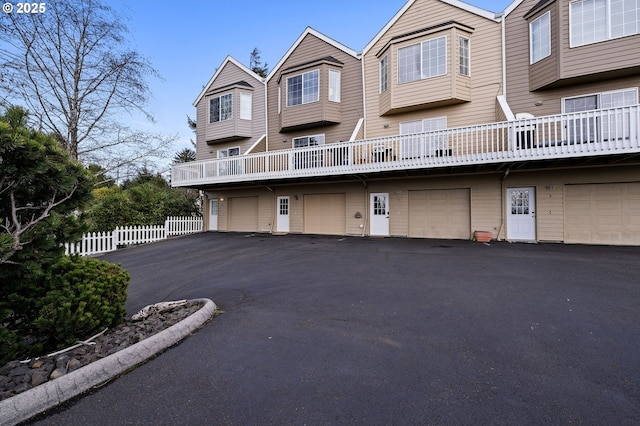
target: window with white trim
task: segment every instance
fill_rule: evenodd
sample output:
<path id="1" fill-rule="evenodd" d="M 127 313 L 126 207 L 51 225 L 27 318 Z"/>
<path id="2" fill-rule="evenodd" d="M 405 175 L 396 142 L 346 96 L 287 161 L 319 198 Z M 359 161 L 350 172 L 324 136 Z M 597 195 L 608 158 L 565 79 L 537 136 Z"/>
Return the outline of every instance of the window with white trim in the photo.
<path id="1" fill-rule="evenodd" d="M 329 70 L 329 87 L 328 100 L 334 102 L 341 102 L 341 74 L 339 71 Z"/>
<path id="2" fill-rule="evenodd" d="M 385 92 L 388 88 L 388 56 L 384 56 L 380 62 L 380 93 L 381 93 Z"/>
<path id="3" fill-rule="evenodd" d="M 402 138 L 402 151 L 401 158 L 404 159 L 418 158 L 437 155 L 441 156 L 445 155 L 446 145 L 446 134 L 423 134 L 426 132 L 437 132 L 447 129 L 447 116 L 442 117 L 438 117 L 420 120 L 411 121 L 400 123 L 400 135 L 407 135 Z"/>
<path id="4" fill-rule="evenodd" d="M 470 76 L 470 39 L 463 36 L 459 36 L 459 74 L 466 76 Z"/>
<path id="5" fill-rule="evenodd" d="M 551 55 L 551 42 L 550 19 L 550 12 L 547 12 L 530 23 L 529 28 L 530 26 L 530 64 L 535 63 Z"/>
<path id="6" fill-rule="evenodd" d="M 281 90 L 282 92 L 281 87 L 278 87 L 278 99 L 277 97 L 278 105 L 278 114 L 281 114 L 281 96 L 282 98 Z"/>
<path id="7" fill-rule="evenodd" d="M 584 45 L 631 35 L 640 34 L 640 0 L 576 0 L 569 3 L 570 14 L 570 47 L 576 47 Z"/>
<path id="8" fill-rule="evenodd" d="M 287 106 L 289 107 L 319 101 L 319 70 L 315 70 L 295 76 L 287 78 Z"/>
<path id="9" fill-rule="evenodd" d="M 413 45 L 398 49 L 398 83 L 404 83 L 447 74 L 447 70 L 446 66 L 447 58 L 446 35 L 430 40 Z"/>
<path id="10" fill-rule="evenodd" d="M 210 99 L 209 108 L 210 120 L 209 122 L 211 123 L 228 120 L 232 118 L 232 94 L 230 93 L 221 96 Z"/>
<path id="11" fill-rule="evenodd" d="M 240 92 L 240 119 L 248 120 L 252 120 L 252 93 L 246 93 Z"/>

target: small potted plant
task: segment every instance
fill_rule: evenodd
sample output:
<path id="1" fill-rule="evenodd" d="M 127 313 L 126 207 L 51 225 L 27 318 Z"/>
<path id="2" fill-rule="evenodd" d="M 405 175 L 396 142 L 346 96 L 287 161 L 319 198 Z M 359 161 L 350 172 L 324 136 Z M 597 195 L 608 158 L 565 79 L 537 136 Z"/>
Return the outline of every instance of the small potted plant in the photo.
<path id="1" fill-rule="evenodd" d="M 490 242 L 492 239 L 492 232 L 486 231 L 475 231 L 474 234 L 474 240 L 478 241 L 479 242 Z"/>

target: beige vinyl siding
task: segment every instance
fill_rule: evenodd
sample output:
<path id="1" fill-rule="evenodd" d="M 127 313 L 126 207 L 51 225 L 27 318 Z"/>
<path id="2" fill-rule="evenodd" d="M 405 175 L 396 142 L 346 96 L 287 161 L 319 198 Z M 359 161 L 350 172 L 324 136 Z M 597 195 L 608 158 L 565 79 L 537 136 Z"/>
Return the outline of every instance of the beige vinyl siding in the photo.
<path id="1" fill-rule="evenodd" d="M 534 0 L 524 0 L 506 19 L 505 25 L 506 33 L 506 71 L 507 77 L 506 94 L 507 100 L 514 114 L 525 112 L 538 116 L 560 114 L 562 110 L 562 98 L 640 86 L 640 71 L 632 75 L 622 76 L 612 72 L 579 79 L 580 74 L 591 74 L 617 63 L 617 56 L 628 57 L 633 54 L 640 61 L 640 56 L 636 54 L 637 49 L 631 48 L 625 44 L 640 36 L 635 36 L 569 49 L 568 2 L 553 2 L 551 19 L 552 29 L 552 58 L 545 58 L 540 62 L 554 62 L 550 59 L 559 59 L 555 62 L 558 78 L 571 78 L 561 86 L 533 91 L 529 91 L 544 81 L 548 81 L 551 71 L 545 76 L 535 74 L 531 77 L 537 80 L 530 85 L 528 23 L 523 17 L 538 1 Z M 558 33 L 557 28 L 562 28 L 562 34 Z"/>
<path id="2" fill-rule="evenodd" d="M 501 24 L 437 0 L 418 0 L 410 6 L 364 55 L 364 71 L 367 115 L 365 137 L 372 138 L 398 134 L 400 122 L 419 119 L 446 116 L 448 128 L 495 121 L 495 97 L 501 93 L 502 69 L 501 46 Z M 404 104 L 422 104 L 426 96 L 440 97 L 419 90 L 407 91 L 399 88 L 397 74 L 397 45 L 391 45 L 387 50 L 389 57 L 389 94 L 379 95 L 379 59 L 376 55 L 393 37 L 405 34 L 449 21 L 455 21 L 472 28 L 469 34 L 455 29 L 448 33 L 447 70 L 448 75 L 443 78 L 445 88 L 451 92 L 452 84 L 456 86 L 456 98 L 463 97 L 472 101 L 461 104 L 442 106 L 435 103 L 436 107 L 382 117 L 381 106 Z M 458 35 L 465 35 L 470 39 L 471 45 L 470 57 L 471 67 L 471 78 L 457 79 L 458 69 Z M 426 81 L 441 77 L 414 82 L 417 86 Z M 404 95 L 407 99 L 396 99 Z M 389 102 L 383 97 L 390 97 Z"/>
<path id="3" fill-rule="evenodd" d="M 512 172 L 505 181 L 504 185 L 510 187 L 536 187 L 536 217 L 537 239 L 541 241 L 553 241 L 560 242 L 565 241 L 565 227 L 570 227 L 565 216 L 566 188 L 571 185 L 594 184 L 602 183 L 606 184 L 631 183 L 640 181 L 640 170 L 635 166 L 613 166 L 609 167 L 553 170 L 548 169 L 534 172 Z"/>
<path id="4" fill-rule="evenodd" d="M 265 88 L 264 83 L 230 61 L 225 63 L 216 78 L 205 91 L 209 92 L 244 80 L 252 86 L 253 90 L 236 87 L 221 91 L 211 95 L 206 95 L 202 97 L 196 106 L 196 156 L 198 160 L 204 160 L 217 158 L 218 150 L 236 147 L 240 147 L 240 152 L 244 153 L 252 146 L 266 133 L 265 95 Z M 227 93 L 233 93 L 233 119 L 223 122 L 209 123 L 209 100 L 213 97 L 222 95 Z M 240 93 L 251 93 L 252 103 L 252 120 L 240 120 Z M 208 143 L 211 139 L 225 136 L 231 136 L 242 137 L 236 140 Z"/>
<path id="5" fill-rule="evenodd" d="M 537 116 L 542 114 L 542 108 L 534 106 L 540 94 L 529 94 L 529 70 L 530 62 L 529 39 L 529 25 L 527 20 L 522 17 L 536 4 L 538 0 L 525 0 L 505 18 L 505 37 L 506 89 L 507 101 L 514 113 L 528 112 Z M 546 109 L 552 108 L 552 97 L 546 97 L 544 101 L 540 99 Z M 555 49 L 552 45 L 552 55 Z M 555 20 L 552 15 L 551 21 Z"/>
<path id="6" fill-rule="evenodd" d="M 558 79 L 560 71 L 559 67 L 560 55 L 558 44 L 559 33 L 558 32 L 559 23 L 558 2 L 552 2 L 550 6 L 542 9 L 527 19 L 527 36 L 529 33 L 530 23 L 541 16 L 550 11 L 550 34 L 551 38 L 550 43 L 551 53 L 549 57 L 544 58 L 529 66 L 530 91 L 544 86 Z M 530 41 L 527 39 L 527 53 L 530 58 Z"/>
<path id="7" fill-rule="evenodd" d="M 328 100 L 329 86 L 329 70 L 336 71 L 341 73 L 342 69 L 321 62 L 316 65 L 312 65 L 308 68 L 301 70 L 294 71 L 283 74 L 280 83 L 283 93 L 282 105 L 280 117 L 280 127 L 287 128 L 293 126 L 316 122 L 326 121 L 332 123 L 340 123 L 341 119 L 342 102 L 333 102 Z M 287 78 L 300 75 L 299 74 L 318 70 L 319 82 L 319 97 L 318 101 L 294 106 L 287 106 L 286 92 L 287 82 Z"/>
<path id="8" fill-rule="evenodd" d="M 494 238 L 498 238 L 502 210 L 502 197 L 500 181 L 502 176 L 499 174 L 478 178 L 469 184 L 471 191 L 470 195 L 471 199 L 471 231 L 484 231 L 491 232 Z"/>
<path id="9" fill-rule="evenodd" d="M 391 236 L 405 237 L 410 235 L 409 224 L 410 209 L 409 204 L 409 193 L 416 191 L 447 190 L 466 189 L 472 202 L 469 214 L 470 224 L 464 226 L 465 232 L 477 230 L 490 231 L 496 236 L 500 227 L 501 215 L 501 174 L 481 174 L 472 176 L 459 176 L 437 177 L 407 178 L 369 181 L 367 188 L 369 193 L 388 192 L 390 196 L 389 202 L 390 208 L 390 218 L 389 227 Z"/>
<path id="10" fill-rule="evenodd" d="M 229 190 L 207 191 L 206 194 L 208 199 L 219 198 L 218 223 L 218 231 L 255 232 L 271 232 L 274 218 L 274 212 L 275 200 L 272 192 L 264 188 L 259 189 L 247 190 Z M 203 214 L 208 215 L 208 206 Z M 233 217 L 235 213 L 239 214 L 240 218 Z"/>
<path id="11" fill-rule="evenodd" d="M 471 234 L 470 225 L 470 189 L 440 189 L 436 190 L 409 191 L 409 237 L 460 239 L 469 239 Z"/>
<path id="12" fill-rule="evenodd" d="M 640 55 L 638 55 L 638 46 L 640 46 L 640 35 L 635 35 L 572 48 L 569 47 L 569 2 L 557 2 L 561 4 L 560 10 L 562 26 L 561 60 L 559 67 L 561 71 L 561 78 L 566 78 L 626 69 L 637 75 L 640 71 Z"/>
<path id="13" fill-rule="evenodd" d="M 304 72 L 323 67 L 326 73 L 320 75 L 320 100 L 316 103 L 301 105 L 289 108 L 286 114 L 300 114 L 295 116 L 296 122 L 316 122 L 327 119 L 339 122 L 341 124 L 324 126 L 314 126 L 310 128 L 281 133 L 280 128 L 282 123 L 278 105 L 278 84 L 281 88 L 281 101 L 280 110 L 284 111 L 286 107 L 286 81 L 285 77 L 278 83 L 280 74 L 275 75 L 267 82 L 268 116 L 268 150 L 292 149 L 292 138 L 318 134 L 325 134 L 325 143 L 348 141 L 359 119 L 363 117 L 361 63 L 358 59 L 319 38 L 312 34 L 307 34 L 281 66 L 280 71 L 331 56 L 344 64 L 340 67 L 325 64 L 315 67 L 304 68 Z M 341 71 L 341 102 L 337 103 L 328 101 L 328 69 Z M 288 115 L 288 120 L 292 120 L 293 115 Z"/>
<path id="14" fill-rule="evenodd" d="M 346 235 L 346 194 L 342 193 L 336 193 L 334 194 L 309 194 L 304 196 L 304 233 L 313 234 Z"/>

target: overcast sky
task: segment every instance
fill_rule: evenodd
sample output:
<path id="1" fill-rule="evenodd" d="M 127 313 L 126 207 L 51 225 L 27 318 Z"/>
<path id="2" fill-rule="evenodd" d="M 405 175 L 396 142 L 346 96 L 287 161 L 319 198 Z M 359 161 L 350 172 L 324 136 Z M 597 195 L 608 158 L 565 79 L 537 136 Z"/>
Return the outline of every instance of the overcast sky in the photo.
<path id="1" fill-rule="evenodd" d="M 361 51 L 365 46 L 404 4 L 406 0 L 273 0 L 192 0 L 188 1 L 146 0 L 114 0 L 107 2 L 126 17 L 130 30 L 132 47 L 148 58 L 164 79 L 149 79 L 153 95 L 149 109 L 157 121 L 152 127 L 141 120 L 133 125 L 165 134 L 180 136 L 174 151 L 191 146 L 189 141 L 196 138 L 186 126 L 186 115 L 195 118 L 195 109 L 191 104 L 228 54 L 248 66 L 251 52 L 256 46 L 260 51 L 262 60 L 271 70 L 308 26 L 357 51 Z M 494 12 L 501 12 L 512 2 L 505 0 L 472 0 L 470 4 Z"/>

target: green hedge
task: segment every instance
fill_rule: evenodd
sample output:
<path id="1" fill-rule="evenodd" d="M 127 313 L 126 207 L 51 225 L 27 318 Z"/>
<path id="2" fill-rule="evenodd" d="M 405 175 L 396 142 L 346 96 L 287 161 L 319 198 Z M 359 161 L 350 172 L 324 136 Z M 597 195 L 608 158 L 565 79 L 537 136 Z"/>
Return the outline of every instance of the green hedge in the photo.
<path id="1" fill-rule="evenodd" d="M 37 335 L 45 339 L 50 346 L 61 347 L 72 344 L 80 339 L 87 338 L 105 328 L 118 325 L 126 314 L 125 305 L 130 274 L 118 265 L 96 259 L 72 256 L 63 258 L 48 271 L 48 290 L 38 304 L 39 310 L 35 325 Z"/>

